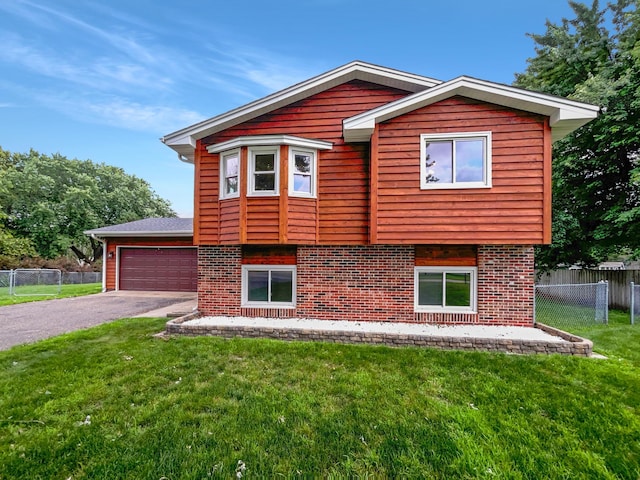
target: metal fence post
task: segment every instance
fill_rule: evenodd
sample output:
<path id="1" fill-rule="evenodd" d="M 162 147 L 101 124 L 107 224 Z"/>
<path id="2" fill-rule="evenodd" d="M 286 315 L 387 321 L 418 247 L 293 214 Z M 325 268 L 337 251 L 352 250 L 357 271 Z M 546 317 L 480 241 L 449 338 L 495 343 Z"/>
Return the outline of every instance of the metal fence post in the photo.
<path id="1" fill-rule="evenodd" d="M 599 281 L 596 288 L 595 322 L 601 322 L 607 325 L 608 321 L 608 282 L 604 281 Z"/>
<path id="2" fill-rule="evenodd" d="M 634 282 L 630 282 L 630 321 L 631 325 L 634 325 L 635 303 L 635 297 Z"/>
<path id="3" fill-rule="evenodd" d="M 534 284 L 534 288 L 533 305 L 533 320 L 534 326 L 537 322 L 536 309 L 536 303 L 537 289 L 537 285 Z"/>

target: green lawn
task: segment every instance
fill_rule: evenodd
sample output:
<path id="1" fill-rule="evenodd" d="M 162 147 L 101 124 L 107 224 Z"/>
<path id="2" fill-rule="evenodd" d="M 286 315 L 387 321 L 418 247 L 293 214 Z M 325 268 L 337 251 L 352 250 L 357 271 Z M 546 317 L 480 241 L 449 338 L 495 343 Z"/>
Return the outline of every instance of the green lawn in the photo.
<path id="1" fill-rule="evenodd" d="M 57 286 L 19 287 L 19 296 L 9 295 L 8 288 L 0 288 L 0 306 L 29 302 L 47 300 L 55 298 L 60 298 L 80 296 L 97 293 L 101 292 L 102 287 L 101 283 L 93 283 L 89 284 L 62 285 L 59 295 Z M 34 293 L 37 295 L 29 295 Z"/>
<path id="2" fill-rule="evenodd" d="M 163 340 L 150 336 L 162 329 L 166 319 L 127 319 L 0 353 L 0 479 L 73 479 L 92 478 L 179 479 L 233 478 L 239 460 L 247 466 L 243 478 L 312 477 L 496 478 L 637 479 L 640 475 L 640 351 L 637 327 L 628 325 L 592 331 L 612 358 L 601 360 L 557 356 L 527 356 L 319 343 L 297 343 L 245 339 L 225 340 L 204 337 Z"/>

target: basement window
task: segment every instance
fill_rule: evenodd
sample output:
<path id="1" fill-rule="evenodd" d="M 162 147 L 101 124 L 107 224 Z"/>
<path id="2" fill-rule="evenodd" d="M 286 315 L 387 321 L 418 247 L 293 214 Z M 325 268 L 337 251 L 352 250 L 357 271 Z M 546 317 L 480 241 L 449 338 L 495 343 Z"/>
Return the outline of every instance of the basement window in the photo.
<path id="1" fill-rule="evenodd" d="M 491 187 L 491 132 L 472 132 L 474 133 L 440 134 L 424 134 L 420 135 L 421 147 L 420 167 L 421 181 L 421 189 L 464 188 L 482 188 Z"/>
<path id="2" fill-rule="evenodd" d="M 477 282 L 477 268 L 473 267 L 415 267 L 414 290 L 415 312 L 440 312 L 445 313 L 476 312 Z"/>
<path id="3" fill-rule="evenodd" d="M 295 307 L 296 287 L 296 267 L 284 265 L 242 265 L 242 307 Z"/>

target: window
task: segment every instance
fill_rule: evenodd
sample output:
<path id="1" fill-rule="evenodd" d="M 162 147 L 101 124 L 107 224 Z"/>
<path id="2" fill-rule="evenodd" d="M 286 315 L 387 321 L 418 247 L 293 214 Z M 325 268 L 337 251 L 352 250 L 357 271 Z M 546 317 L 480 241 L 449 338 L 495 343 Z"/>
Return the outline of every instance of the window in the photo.
<path id="1" fill-rule="evenodd" d="M 221 154 L 221 171 L 220 180 L 221 178 L 220 195 L 221 198 L 231 198 L 238 197 L 239 193 L 239 182 L 240 178 L 239 163 L 239 149 Z"/>
<path id="2" fill-rule="evenodd" d="M 291 148 L 289 156 L 289 194 L 292 196 L 315 197 L 316 193 L 316 167 L 315 163 L 316 152 L 311 150 L 300 150 Z"/>
<path id="3" fill-rule="evenodd" d="M 472 188 L 491 187 L 491 132 L 479 132 L 477 133 L 463 133 L 450 135 L 430 134 L 421 134 L 421 189 L 444 188 Z"/>
<path id="4" fill-rule="evenodd" d="M 279 181 L 279 148 L 253 148 L 249 150 L 249 177 L 248 194 L 256 196 L 265 195 L 278 195 Z"/>
<path id="5" fill-rule="evenodd" d="M 279 265 L 278 266 L 268 265 L 243 265 L 242 270 L 242 305 L 246 307 L 295 307 L 296 283 L 296 267 Z"/>
<path id="6" fill-rule="evenodd" d="M 473 267 L 415 267 L 414 288 L 415 310 L 430 312 L 476 312 L 477 268 Z"/>

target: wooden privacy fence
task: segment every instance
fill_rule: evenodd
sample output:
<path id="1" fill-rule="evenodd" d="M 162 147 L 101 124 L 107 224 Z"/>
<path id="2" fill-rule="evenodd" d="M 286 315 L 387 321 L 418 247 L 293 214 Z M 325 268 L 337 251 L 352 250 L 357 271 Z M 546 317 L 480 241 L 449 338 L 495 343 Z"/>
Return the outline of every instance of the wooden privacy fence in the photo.
<path id="1" fill-rule="evenodd" d="M 581 270 L 558 270 L 536 276 L 536 284 L 545 285 L 582 284 L 595 283 L 606 280 L 609 284 L 609 307 L 614 309 L 629 310 L 631 302 L 630 293 L 630 283 L 640 284 L 640 270 L 592 270 L 585 269 Z"/>

